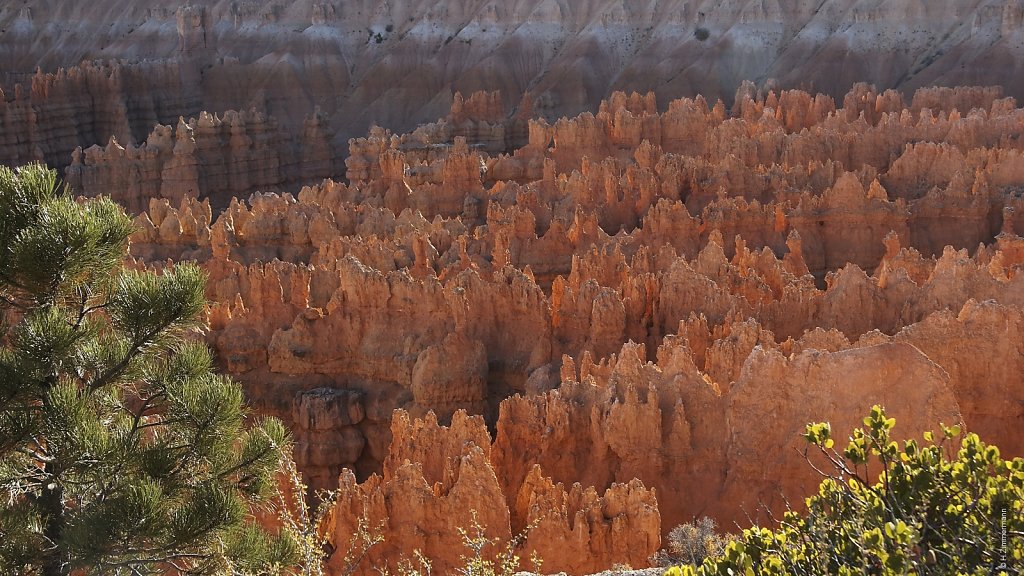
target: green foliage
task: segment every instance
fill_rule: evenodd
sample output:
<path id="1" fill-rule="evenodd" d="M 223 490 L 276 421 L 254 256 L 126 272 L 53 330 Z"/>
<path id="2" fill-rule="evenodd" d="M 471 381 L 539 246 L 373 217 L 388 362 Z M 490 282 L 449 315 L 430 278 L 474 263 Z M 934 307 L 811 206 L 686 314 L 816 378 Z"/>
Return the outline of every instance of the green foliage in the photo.
<path id="1" fill-rule="evenodd" d="M 896 420 L 886 417 L 883 409 L 875 405 L 862 427 L 855 430 L 842 454 L 834 449 L 829 424 L 808 424 L 805 438 L 829 463 L 832 470 L 826 473 L 817 493 L 806 500 L 807 513 L 786 512 L 775 531 L 758 526 L 744 531 L 740 539 L 728 545 L 721 556 L 706 561 L 699 569 L 675 568 L 665 574 L 702 576 L 735 574 L 766 575 L 874 574 L 883 575 L 924 574 L 1017 574 L 1024 563 L 1024 459 L 1003 460 L 995 446 L 987 445 L 974 434 L 961 435 L 960 426 L 942 427 L 940 437 L 926 431 L 923 444 L 911 439 L 900 444 L 890 438 Z"/>
<path id="2" fill-rule="evenodd" d="M 133 223 L 116 204 L 105 198 L 79 202 L 57 187 L 55 173 L 35 164 L 14 170 L 0 166 L 0 424 L 0 574 L 163 574 L 170 571 L 187 574 L 270 574 L 294 560 L 298 549 L 293 539 L 270 535 L 252 522 L 253 505 L 273 495 L 281 456 L 291 440 L 279 421 L 265 418 L 247 427 L 241 387 L 212 371 L 211 353 L 193 337 L 203 322 L 205 274 L 195 265 L 181 264 L 160 274 L 123 269 Z"/>

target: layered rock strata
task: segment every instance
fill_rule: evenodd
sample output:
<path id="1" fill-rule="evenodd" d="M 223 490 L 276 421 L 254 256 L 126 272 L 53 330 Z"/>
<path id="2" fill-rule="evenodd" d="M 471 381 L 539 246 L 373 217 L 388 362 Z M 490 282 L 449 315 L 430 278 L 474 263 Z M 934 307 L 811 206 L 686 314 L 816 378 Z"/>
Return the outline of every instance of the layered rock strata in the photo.
<path id="1" fill-rule="evenodd" d="M 826 419 L 842 439 L 872 404 L 884 403 L 907 436 L 957 421 L 1014 455 L 1024 451 L 1016 430 L 1024 420 L 1022 329 L 1024 241 L 1021 237 L 1021 108 L 989 88 L 922 89 L 909 104 L 897 93 L 859 85 L 839 105 L 827 96 L 797 92 L 761 93 L 746 84 L 731 112 L 698 98 L 673 101 L 661 113 L 652 94 L 614 94 L 597 111 L 556 122 L 528 121 L 524 146 L 496 155 L 455 133 L 458 114 L 407 135 L 379 129 L 350 143 L 349 184 L 327 181 L 292 194 L 257 195 L 215 214 L 208 201 L 154 199 L 140 217 L 132 250 L 144 262 L 199 258 L 210 272 L 211 340 L 224 368 L 243 383 L 256 406 L 293 422 L 304 468 L 315 487 L 330 487 L 340 466 L 343 500 L 335 514 L 335 546 L 343 547 L 361 515 L 383 524 L 390 543 L 373 554 L 383 562 L 426 549 L 446 566 L 456 561 L 469 509 L 486 510 L 489 535 L 504 538 L 534 524 L 523 548 L 574 574 L 597 569 L 599 563 L 643 562 L 630 554 L 654 542 L 617 547 L 623 533 L 649 534 L 705 514 L 728 526 L 799 500 L 818 480 L 802 456 L 804 424 Z M 482 109 L 494 97 L 479 94 L 462 100 Z M 394 407 L 409 413 L 393 420 Z"/>
<path id="2" fill-rule="evenodd" d="M 444 115 L 457 92 L 500 89 L 511 106 L 526 92 L 533 93 L 535 110 L 550 120 L 596 109 L 601 99 L 614 90 L 653 91 L 661 102 L 685 94 L 730 100 L 743 80 L 758 79 L 765 88 L 812 87 L 838 100 L 858 80 L 910 93 L 921 86 L 1003 84 L 1008 95 L 1024 97 L 1020 35 L 1024 9 L 1014 0 L 951 0 L 878 2 L 778 0 L 625 2 L 621 0 L 526 0 L 509 5 L 495 0 L 468 0 L 455 5 L 430 1 L 212 0 L 167 3 L 154 0 L 104 0 L 82 3 L 27 0 L 0 5 L 0 80 L 9 104 L 18 82 L 27 96 L 35 69 L 57 76 L 63 67 L 70 77 L 83 61 L 126 62 L 119 75 L 103 73 L 100 84 L 67 83 L 66 95 L 32 99 L 29 107 L 38 118 L 34 135 L 26 127 L 17 140 L 33 139 L 48 162 L 62 167 L 75 146 L 105 145 L 113 135 L 124 145 L 142 143 L 154 123 L 173 124 L 178 117 L 256 106 L 295 133 L 318 105 L 328 117 L 331 130 L 345 139 L 365 132 L 372 122 L 404 132 Z M 15 155 L 0 155 L 0 162 L 14 162 L 34 157 L 34 146 Z M 135 141 L 124 139 L 125 121 L 126 116 Z M 52 133 L 72 128 L 81 123 L 77 135 Z"/>
<path id="3" fill-rule="evenodd" d="M 526 558 L 538 555 L 545 571 L 567 571 L 578 574 L 597 571 L 617 561 L 643 565 L 660 544 L 660 520 L 654 493 L 637 480 L 612 485 L 601 493 L 576 483 L 567 489 L 545 477 L 540 466 L 534 466 L 515 493 L 505 492 L 499 480 L 504 472 L 494 461 L 490 438 L 482 418 L 456 412 L 449 427 L 439 426 L 432 413 L 422 420 L 411 420 L 405 412 L 397 411 L 392 421 L 393 438 L 382 475 L 374 475 L 359 485 L 350 470 L 340 476 L 337 502 L 326 528 L 333 546 L 343 552 L 333 555 L 328 567 L 336 571 L 353 570 L 359 574 L 370 574 L 383 567 L 394 568 L 402 558 L 412 561 L 417 551 L 430 560 L 433 572 L 449 573 L 465 565 L 465 559 L 474 555 L 469 539 L 485 537 L 491 542 L 482 549 L 482 556 L 489 560 L 510 549 Z M 358 564 L 345 552 L 359 549 L 359 522 L 384 538 L 382 544 L 371 548 Z M 512 539 L 515 526 L 520 532 Z"/>
<path id="4" fill-rule="evenodd" d="M 38 70 L 33 75 L 25 75 L 18 84 L 0 86 L 0 164 L 18 165 L 37 160 L 61 168 L 68 165 L 75 149 L 105 144 L 113 138 L 124 144 L 142 142 L 157 123 L 173 123 L 180 116 L 195 115 L 201 108 L 202 97 L 198 85 L 199 71 L 192 64 L 169 60 L 131 63 L 118 61 L 104 62 L 88 61 L 49 73 Z"/>
<path id="5" fill-rule="evenodd" d="M 28 2 L 0 6 L 0 164 L 44 161 L 60 168 L 76 193 L 111 195 L 138 215 L 131 249 L 139 267 L 198 259 L 209 271 L 209 342 L 258 410 L 283 417 L 294 430 L 297 460 L 312 489 L 338 487 L 340 496 L 329 525 L 337 573 L 360 519 L 386 536 L 358 571 L 423 552 L 441 574 L 462 563 L 464 529 L 479 521 L 487 537 L 505 542 L 523 532 L 517 553 L 542 555 L 545 570 L 585 573 L 618 564 L 643 565 L 664 532 L 701 514 L 727 527 L 800 500 L 818 480 L 802 456 L 804 423 L 827 419 L 840 440 L 873 403 L 884 403 L 906 436 L 958 421 L 1010 455 L 1024 454 L 1024 342 L 1024 238 L 1024 125 L 1020 5 L 1006 0 L 860 3 L 850 0 L 632 3 L 617 1 L 434 2 L 206 1 L 167 6 L 148 1 Z M 956 88 L 918 86 L 999 83 L 1000 87 Z"/>
<path id="6" fill-rule="evenodd" d="M 185 198 L 208 198 L 217 210 L 225 208 L 232 198 L 247 198 L 257 192 L 277 192 L 298 188 L 303 184 L 317 182 L 335 173 L 335 154 L 331 134 L 325 131 L 322 117 L 315 115 L 306 120 L 304 132 L 296 142 L 278 126 L 276 119 L 264 115 L 254 109 L 246 112 L 228 111 L 221 116 L 202 112 L 197 118 L 179 119 L 176 126 L 158 124 L 140 146 L 123 145 L 112 137 L 106 146 L 77 147 L 71 155 L 71 164 L 65 169 L 65 179 L 74 192 L 85 196 L 108 195 L 134 213 L 146 210 L 150 199 L 162 198 L 177 206 Z"/>

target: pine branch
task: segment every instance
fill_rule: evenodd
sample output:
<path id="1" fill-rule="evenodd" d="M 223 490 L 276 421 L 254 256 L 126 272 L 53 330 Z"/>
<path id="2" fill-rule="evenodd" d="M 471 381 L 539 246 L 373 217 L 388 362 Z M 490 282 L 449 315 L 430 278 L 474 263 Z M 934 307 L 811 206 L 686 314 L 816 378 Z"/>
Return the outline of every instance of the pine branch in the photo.
<path id="1" fill-rule="evenodd" d="M 250 466 L 254 464 L 266 456 L 274 452 L 277 447 L 271 443 L 268 448 L 251 458 L 240 462 L 234 466 L 218 474 L 218 479 L 223 479 L 237 471 Z"/>
<path id="2" fill-rule="evenodd" d="M 135 413 L 133 421 L 132 429 L 124 440 L 124 450 L 128 450 L 132 441 L 141 429 L 140 422 L 142 418 L 149 408 L 152 401 L 157 398 L 165 396 L 164 391 L 158 391 L 157 393 L 145 399 L 141 408 Z M 127 459 L 121 459 L 118 463 L 116 468 L 110 475 L 111 478 L 116 478 L 123 471 L 125 466 L 128 462 Z M 109 496 L 109 492 L 105 486 L 103 492 L 104 496 Z"/>
<path id="3" fill-rule="evenodd" d="M 55 174 L 38 165 L 15 170 L 0 167 L 0 237 L 0 321 L 23 317 L 24 338 L 3 328 L 0 412 L 3 417 L 0 515 L 10 512 L 32 518 L 13 528 L 16 546 L 32 542 L 23 563 L 34 566 L 37 576 L 65 576 L 74 570 L 141 575 L 176 570 L 182 574 L 208 573 L 229 560 L 228 556 L 266 537 L 244 512 L 253 503 L 281 430 L 267 428 L 270 446 L 263 436 L 235 443 L 244 415 L 242 391 L 221 381 L 207 382 L 213 375 L 208 351 L 190 349 L 190 356 L 169 365 L 172 372 L 199 379 L 185 390 L 180 407 L 172 389 L 147 379 L 161 370 L 185 330 L 197 324 L 203 307 L 206 276 L 197 265 L 183 264 L 164 277 L 149 271 L 124 270 L 123 261 L 132 222 L 119 206 L 106 199 L 77 202 L 52 196 Z M 245 565 L 262 574 L 271 557 L 245 558 Z M 132 519 L 109 532 L 95 525 L 110 517 Z M 0 538 L 6 553 L 6 532 Z"/>
<path id="4" fill-rule="evenodd" d="M 158 334 L 173 325 L 178 319 L 172 319 L 149 332 L 141 338 L 135 340 L 123 359 L 117 364 L 97 379 L 88 385 L 89 389 L 95 390 L 103 387 L 123 373 L 130 363 L 141 350 L 144 345 L 151 342 Z"/>
<path id="5" fill-rule="evenodd" d="M 37 461 L 45 463 L 52 462 L 53 458 L 44 455 L 29 448 L 25 447 L 20 447 L 16 450 L 28 456 Z"/>
<path id="6" fill-rule="evenodd" d="M 20 311 L 24 312 L 30 309 L 28 306 L 21 304 L 4 294 L 0 293 L 0 299 L 7 307 L 14 308 Z"/>
<path id="7" fill-rule="evenodd" d="M 81 324 L 84 319 L 86 315 L 86 306 L 88 299 L 87 288 L 83 287 L 80 291 L 82 296 L 78 311 L 78 317 L 76 321 L 73 325 L 73 328 L 76 330 L 80 328 Z"/>

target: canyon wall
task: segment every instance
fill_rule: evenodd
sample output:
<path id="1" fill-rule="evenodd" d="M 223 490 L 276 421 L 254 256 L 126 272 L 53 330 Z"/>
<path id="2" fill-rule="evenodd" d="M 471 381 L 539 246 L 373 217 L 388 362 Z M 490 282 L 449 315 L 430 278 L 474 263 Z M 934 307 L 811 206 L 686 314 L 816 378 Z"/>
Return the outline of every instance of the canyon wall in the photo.
<path id="1" fill-rule="evenodd" d="M 533 93 L 535 112 L 551 121 L 595 108 L 613 90 L 653 91 L 659 100 L 702 94 L 709 100 L 730 100 L 743 80 L 753 80 L 766 87 L 811 89 L 838 99 L 860 80 L 909 93 L 922 86 L 1002 84 L 1007 95 L 1024 98 L 1020 34 L 1024 10 L 1016 0 L 891 0 L 884 2 L 776 0 L 711 1 L 529 0 L 512 3 L 482 0 L 438 4 L 432 1 L 215 0 L 163 3 L 152 0 L 102 0 L 87 3 L 28 0 L 0 5 L 0 82 L 12 121 L 2 130 L 9 144 L 17 124 L 17 154 L 0 143 L 0 161 L 10 164 L 37 157 L 63 168 L 76 146 L 105 145 L 112 135 L 124 146 L 141 144 L 156 123 L 174 125 L 178 117 L 253 108 L 275 117 L 294 134 L 301 132 L 304 120 L 319 106 L 339 144 L 366 131 L 372 122 L 402 132 L 443 116 L 457 91 L 501 90 L 510 109 L 527 92 Z M 41 90 L 38 67 L 52 89 Z M 20 99 L 13 85 L 23 85 Z M 96 60 L 113 64 L 82 64 Z"/>
<path id="2" fill-rule="evenodd" d="M 199 87 L 199 70 L 193 64 L 172 59 L 158 61 L 95 63 L 88 61 L 48 73 L 38 70 L 33 74 L 20 75 L 18 84 L 0 84 L 0 164 L 16 165 L 38 160 L 59 168 L 70 163 L 75 148 L 103 144 L 113 137 L 125 144 L 142 141 L 157 123 L 174 123 L 179 117 L 197 113 L 201 108 L 202 96 Z M 15 49 L 5 46 L 0 52 L 9 54 Z M 13 34 L 0 33 L 5 40 Z"/>
<path id="3" fill-rule="evenodd" d="M 349 142 L 348 184 L 327 180 L 292 194 L 258 194 L 216 212 L 209 199 L 153 197 L 138 218 L 132 252 L 143 264 L 198 258 L 210 272 L 210 340 L 224 369 L 243 383 L 254 406 L 294 424 L 299 464 L 315 488 L 340 485 L 341 495 L 330 529 L 336 551 L 346 549 L 361 517 L 382 529 L 388 540 L 366 562 L 393 563 L 419 549 L 449 568 L 461 555 L 459 527 L 469 526 L 474 509 L 489 536 L 505 540 L 532 525 L 521 550 L 542 553 L 546 569 L 583 573 L 619 562 L 642 564 L 662 533 L 701 514 L 726 526 L 761 518 L 812 491 L 819 479 L 801 455 L 805 423 L 829 420 L 840 439 L 878 402 L 898 420 L 897 434 L 915 436 L 942 423 L 962 423 L 1013 456 L 1024 452 L 1017 430 L 1024 421 L 1024 278 L 1022 138 L 1024 110 L 996 88 L 923 89 L 908 98 L 859 84 L 840 100 L 798 91 L 763 92 L 743 83 L 730 111 L 701 97 L 671 101 L 661 113 L 655 94 L 615 93 L 592 112 L 557 121 L 499 116 L 494 93 L 459 97 L 445 119 L 402 135 L 380 128 Z"/>
<path id="4" fill-rule="evenodd" d="M 93 145 L 83 151 L 79 146 L 73 151 L 71 164 L 65 170 L 65 181 L 75 193 L 87 196 L 108 195 L 131 212 L 138 213 L 147 209 L 150 199 L 163 198 L 176 205 L 186 198 L 207 198 L 218 211 L 228 206 L 232 198 L 247 198 L 255 192 L 278 192 L 321 180 L 334 173 L 337 155 L 332 144 L 331 134 L 325 131 L 319 114 L 306 119 L 301 137 L 296 142 L 280 127 L 275 119 L 252 110 L 245 112 L 228 111 L 221 117 L 203 112 L 197 118 L 179 119 L 176 127 L 157 124 L 143 144 L 122 146 L 113 136 L 106 146 Z"/>
<path id="5" fill-rule="evenodd" d="M 897 418 L 901 436 L 960 422 L 1012 456 L 1024 454 L 1024 237 L 1024 122 L 1020 3 L 1012 0 L 773 1 L 469 0 L 464 2 L 217 0 L 183 3 L 28 0 L 0 6 L 0 164 L 42 161 L 59 168 L 75 194 L 111 196 L 137 216 L 131 251 L 137 267 L 197 260 L 209 271 L 209 341 L 223 370 L 242 383 L 256 410 L 283 418 L 293 429 L 296 461 L 312 489 L 339 488 L 339 498 L 327 525 L 335 574 L 349 570 L 344 557 L 362 520 L 385 537 L 354 570 L 365 575 L 421 551 L 444 574 L 468 553 L 458 529 L 481 525 L 482 534 L 543 557 L 545 570 L 582 574 L 619 564 L 644 565 L 671 527 L 704 514 L 726 527 L 760 520 L 813 490 L 818 478 L 801 453 L 806 422 L 827 420 L 841 439 L 876 402 Z"/>
<path id="6" fill-rule="evenodd" d="M 328 567 L 338 573 L 350 569 L 369 574 L 373 568 L 394 567 L 398 558 L 411 558 L 415 550 L 430 559 L 433 572 L 450 573 L 466 564 L 464 558 L 473 557 L 466 538 L 486 538 L 493 542 L 482 551 L 485 559 L 510 548 L 525 559 L 538 556 L 546 572 L 565 571 L 577 574 L 596 572 L 615 563 L 643 565 L 660 544 L 660 524 L 655 494 L 636 479 L 600 491 L 574 483 L 568 489 L 544 476 L 540 466 L 533 466 L 516 493 L 503 492 L 503 470 L 496 461 L 483 419 L 456 412 L 449 427 L 439 426 L 433 415 L 412 421 L 404 411 L 397 411 L 392 421 L 393 441 L 382 473 L 360 484 L 348 469 L 339 478 L 338 500 L 325 528 L 333 546 L 343 552 L 332 556 Z M 361 521 L 385 538 L 356 564 L 345 552 L 360 544 L 356 535 Z M 466 535 L 448 527 L 463 527 Z M 505 504 L 510 497 L 514 505 Z"/>

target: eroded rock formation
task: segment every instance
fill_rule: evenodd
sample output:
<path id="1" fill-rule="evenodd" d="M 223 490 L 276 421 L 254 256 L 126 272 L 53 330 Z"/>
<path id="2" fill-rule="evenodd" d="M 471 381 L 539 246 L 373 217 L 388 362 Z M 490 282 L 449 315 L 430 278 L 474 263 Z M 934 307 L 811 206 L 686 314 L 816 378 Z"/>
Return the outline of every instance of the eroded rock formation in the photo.
<path id="1" fill-rule="evenodd" d="M 488 537 L 505 541 L 527 529 L 518 554 L 540 553 L 546 571 L 591 572 L 617 564 L 643 565 L 672 526 L 706 514 L 726 527 L 800 500 L 818 480 L 801 455 L 803 425 L 827 419 L 840 440 L 872 404 L 884 403 L 904 436 L 958 421 L 1012 455 L 1024 455 L 1024 243 L 1024 118 L 1020 4 L 1010 0 L 889 2 L 539 0 L 500 2 L 250 0 L 53 2 L 28 0 L 0 5 L 0 164 L 42 161 L 59 168 L 76 194 L 112 196 L 137 216 L 131 250 L 137 267 L 197 259 L 209 270 L 209 340 L 221 368 L 241 382 L 257 411 L 282 417 L 294 429 L 296 460 L 312 489 L 338 487 L 340 496 L 329 523 L 335 573 L 360 519 L 386 536 L 357 569 L 363 573 L 421 551 L 441 574 L 462 563 L 464 529 L 478 522 Z"/>
<path id="2" fill-rule="evenodd" d="M 0 145 L 0 161 L 7 163 L 40 157 L 62 168 L 76 146 L 105 145 L 113 135 L 124 146 L 142 144 L 154 123 L 174 124 L 178 118 L 252 107 L 275 117 L 293 134 L 301 133 L 303 121 L 319 105 L 340 142 L 364 133 L 372 122 L 404 132 L 444 115 L 459 93 L 500 89 L 510 107 L 528 92 L 533 94 L 530 110 L 551 120 L 598 108 L 600 100 L 615 90 L 653 91 L 658 100 L 698 94 L 729 101 L 744 79 L 765 78 L 764 90 L 811 86 L 838 101 L 855 81 L 910 92 L 924 85 L 1003 84 L 1006 94 L 1024 98 L 1019 30 L 1024 10 L 1015 0 L 933 0 L 929 2 L 830 0 L 814 3 L 798 0 L 720 2 L 709 0 L 669 0 L 651 3 L 616 0 L 526 0 L 509 5 L 495 0 L 468 0 L 455 5 L 423 0 L 345 0 L 197 0 L 166 3 L 155 0 L 102 0 L 82 3 L 25 0 L 0 7 L 0 85 L 18 125 L 4 124 L 4 136 L 17 133 L 18 151 Z M 496 128 L 491 118 L 472 126 L 494 146 L 517 132 Z M 947 97 L 925 95 L 911 103 L 910 112 L 956 102 Z M 885 109 L 861 98 L 859 107 L 843 105 L 855 115 L 864 110 L 868 121 Z M 812 118 L 800 113 L 781 118 L 788 129 L 798 129 Z M 618 130 L 615 138 L 627 140 L 644 133 L 634 128 Z M 22 97 L 16 98 L 14 84 L 23 84 Z M 467 127 L 460 122 L 453 129 L 464 134 Z M 95 60 L 117 64 L 81 65 Z M 38 90 L 43 79 L 52 90 Z"/>
<path id="3" fill-rule="evenodd" d="M 143 141 L 156 124 L 172 122 L 180 116 L 195 114 L 201 107 L 201 96 L 196 85 L 200 73 L 188 64 L 172 60 L 134 63 L 120 62 L 87 62 L 46 73 L 33 67 L 34 73 L 22 75 L 20 84 L 0 84 L 9 93 L 0 92 L 0 162 L 9 166 L 38 161 L 62 168 L 71 161 L 71 155 L 75 148 L 106 144 L 112 137 L 125 145 Z M 12 35 L 3 33 L 5 40 Z"/>
<path id="4" fill-rule="evenodd" d="M 411 559 L 417 550 L 430 560 L 435 573 L 449 573 L 465 564 L 463 558 L 473 556 L 465 538 L 485 537 L 493 542 L 482 551 L 486 559 L 504 551 L 514 533 L 530 526 L 519 550 L 526 558 L 538 553 L 545 571 L 594 572 L 615 562 L 645 563 L 660 544 L 660 521 L 654 492 L 635 479 L 626 484 L 614 484 L 600 494 L 593 488 L 574 484 L 567 490 L 544 476 L 541 467 L 535 465 L 514 493 L 504 491 L 499 479 L 504 475 L 499 463 L 492 462 L 491 440 L 482 418 L 456 412 L 449 427 L 440 426 L 432 414 L 413 422 L 404 411 L 397 411 L 392 421 L 393 438 L 383 472 L 358 485 L 351 471 L 341 473 L 338 501 L 326 527 L 333 546 L 342 551 L 332 557 L 329 567 L 339 572 L 348 567 L 345 552 L 360 544 L 356 535 L 360 520 L 384 537 L 382 545 L 372 548 L 356 567 L 359 574 L 376 573 L 374 568 L 394 567 L 401 558 Z"/>
<path id="5" fill-rule="evenodd" d="M 258 194 L 218 212 L 192 195 L 149 200 L 131 249 L 144 262 L 199 258 L 210 272 L 211 341 L 225 370 L 244 383 L 255 406 L 293 422 L 300 463 L 314 488 L 332 487 L 339 469 L 341 494 L 331 529 L 337 550 L 344 548 L 361 518 L 381 526 L 388 540 L 367 558 L 389 564 L 420 549 L 441 566 L 454 566 L 463 550 L 457 527 L 471 526 L 473 509 L 491 537 L 504 539 L 532 525 L 521 551 L 542 553 L 546 569 L 583 573 L 616 563 L 643 564 L 661 533 L 698 515 L 711 515 L 725 527 L 799 500 L 818 480 L 801 455 L 803 425 L 826 419 L 841 439 L 874 403 L 885 404 L 905 436 L 959 421 L 1012 454 L 1024 453 L 1017 430 L 1024 421 L 1023 242 L 1020 147 L 1024 110 L 987 88 L 920 90 L 909 107 L 899 94 L 857 85 L 838 107 L 830 97 L 787 91 L 762 93 L 745 84 L 731 113 L 700 98 L 674 101 L 661 113 L 653 94 L 614 94 L 597 111 L 554 123 L 529 119 L 521 147 L 493 154 L 479 122 L 512 130 L 522 118 L 499 119 L 493 94 L 462 97 L 447 118 L 406 135 L 379 129 L 350 142 L 349 183 L 326 181 L 292 194 Z"/>
<path id="6" fill-rule="evenodd" d="M 95 145 L 83 150 L 80 146 L 73 151 L 71 164 L 65 171 L 65 179 L 75 192 L 87 196 L 108 195 L 134 213 L 143 212 L 152 198 L 164 198 L 176 205 L 186 198 L 208 197 L 218 210 L 227 206 L 232 198 L 247 198 L 256 192 L 278 192 L 321 180 L 333 174 L 335 156 L 330 134 L 324 131 L 319 112 L 306 120 L 304 132 L 297 143 L 273 119 L 253 109 L 247 112 L 228 111 L 222 117 L 202 112 L 197 118 L 179 119 L 176 127 L 157 124 L 144 143 L 136 147 L 130 143 L 123 147 L 113 136 L 106 146 Z"/>

